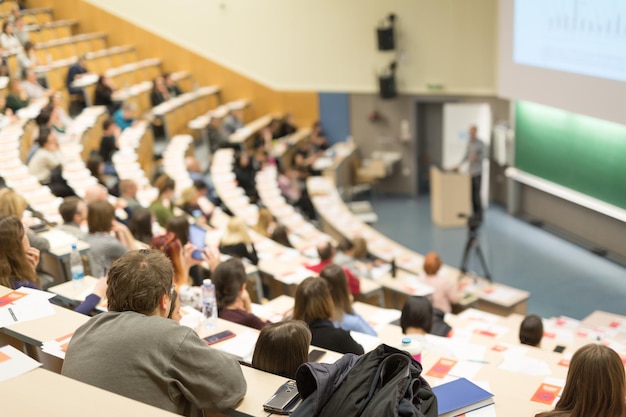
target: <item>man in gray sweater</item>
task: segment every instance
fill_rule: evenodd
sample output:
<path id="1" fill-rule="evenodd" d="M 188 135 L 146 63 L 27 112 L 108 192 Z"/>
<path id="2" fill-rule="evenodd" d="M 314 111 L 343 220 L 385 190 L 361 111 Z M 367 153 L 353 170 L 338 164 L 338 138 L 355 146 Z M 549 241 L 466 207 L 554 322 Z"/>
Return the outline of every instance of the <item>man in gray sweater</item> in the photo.
<path id="1" fill-rule="evenodd" d="M 157 250 L 141 250 L 127 253 L 116 261 L 109 272 L 107 295 L 109 312 L 98 315 L 77 329 L 68 347 L 61 374 L 95 386 L 176 413 L 189 416 L 201 415 L 201 410 L 222 410 L 236 406 L 246 393 L 246 383 L 239 364 L 234 358 L 206 345 L 194 331 L 167 318 L 170 308 L 173 271 L 169 259 Z"/>

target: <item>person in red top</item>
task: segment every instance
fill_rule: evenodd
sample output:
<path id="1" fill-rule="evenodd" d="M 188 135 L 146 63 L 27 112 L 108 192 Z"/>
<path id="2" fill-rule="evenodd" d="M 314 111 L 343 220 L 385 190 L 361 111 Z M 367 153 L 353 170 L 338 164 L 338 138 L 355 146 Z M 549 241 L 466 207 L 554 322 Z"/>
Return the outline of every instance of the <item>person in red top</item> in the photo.
<path id="1" fill-rule="evenodd" d="M 329 241 L 317 245 L 318 254 L 320 258 L 320 264 L 306 266 L 307 268 L 319 274 L 326 266 L 332 264 L 335 253 L 335 250 Z M 348 284 L 351 294 L 356 295 L 360 294 L 360 282 L 358 278 L 353 275 L 351 271 L 346 268 L 343 268 L 344 271 L 348 280 Z"/>

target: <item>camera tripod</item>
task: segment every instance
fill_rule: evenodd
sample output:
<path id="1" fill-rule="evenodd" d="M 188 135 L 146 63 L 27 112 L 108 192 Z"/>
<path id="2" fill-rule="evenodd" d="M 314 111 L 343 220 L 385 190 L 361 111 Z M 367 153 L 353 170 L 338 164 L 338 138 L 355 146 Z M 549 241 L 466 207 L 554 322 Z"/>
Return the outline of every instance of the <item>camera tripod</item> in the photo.
<path id="1" fill-rule="evenodd" d="M 460 268 L 461 276 L 465 275 L 467 272 L 469 260 L 471 254 L 472 248 L 476 253 L 477 255 L 485 275 L 485 277 L 489 282 L 493 282 L 489 271 L 487 265 L 485 258 L 478 239 L 478 230 L 480 225 L 475 226 L 471 224 L 468 227 L 468 236 L 464 251 L 462 260 Z"/>

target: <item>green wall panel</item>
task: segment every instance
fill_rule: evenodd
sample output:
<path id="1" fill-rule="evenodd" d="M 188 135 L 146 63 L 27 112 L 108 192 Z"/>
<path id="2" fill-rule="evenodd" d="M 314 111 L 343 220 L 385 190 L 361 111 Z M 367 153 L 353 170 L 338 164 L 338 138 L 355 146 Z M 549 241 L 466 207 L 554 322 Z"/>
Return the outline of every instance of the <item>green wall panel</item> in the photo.
<path id="1" fill-rule="evenodd" d="M 626 126 L 528 102 L 518 102 L 516 106 L 515 143 L 515 166 L 521 170 L 626 209 Z"/>

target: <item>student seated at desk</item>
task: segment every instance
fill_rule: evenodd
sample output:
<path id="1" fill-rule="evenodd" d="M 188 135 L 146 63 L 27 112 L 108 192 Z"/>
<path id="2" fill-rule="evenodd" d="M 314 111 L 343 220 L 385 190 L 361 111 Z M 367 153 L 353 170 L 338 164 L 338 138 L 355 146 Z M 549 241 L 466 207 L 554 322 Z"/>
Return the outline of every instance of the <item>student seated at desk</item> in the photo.
<path id="1" fill-rule="evenodd" d="M 156 199 L 150 204 L 149 209 L 152 211 L 161 227 L 166 227 L 167 222 L 173 215 L 173 197 L 176 184 L 174 180 L 165 174 L 163 174 L 157 178 L 154 185 L 158 189 L 159 193 Z"/>
<path id="2" fill-rule="evenodd" d="M 312 265 L 308 265 L 307 268 L 317 273 L 320 273 L 322 269 L 334 262 L 335 250 L 330 242 L 323 242 L 317 245 L 317 249 L 320 260 L 319 264 Z M 344 267 L 344 271 L 348 280 L 348 286 L 351 294 L 356 295 L 360 294 L 360 282 L 358 278 L 352 274 L 350 270 Z"/>
<path id="3" fill-rule="evenodd" d="M 39 279 L 35 271 L 39 260 L 39 250 L 30 246 L 20 219 L 12 215 L 0 215 L 0 245 L 1 249 L 0 254 L 0 284 L 13 289 L 24 287 L 39 289 Z M 82 304 L 74 310 L 83 314 L 89 314 L 100 301 L 106 290 L 106 278 L 101 278 L 94 289 L 94 293 L 89 295 Z"/>
<path id="4" fill-rule="evenodd" d="M 28 204 L 23 196 L 12 189 L 8 188 L 4 188 L 0 190 L 0 215 L 13 215 L 20 219 L 24 218 L 24 213 L 28 205 Z M 48 251 L 50 248 L 50 242 L 46 239 L 37 235 L 30 228 L 26 228 L 26 233 L 30 246 L 31 246 L 41 252 Z"/>
<path id="5" fill-rule="evenodd" d="M 289 239 L 287 227 L 279 223 L 274 229 L 270 237 L 274 241 L 286 247 L 293 248 L 293 246 Z"/>
<path id="6" fill-rule="evenodd" d="M 105 75 L 100 75 L 96 84 L 94 92 L 94 106 L 106 106 L 109 114 L 113 114 L 117 108 L 117 106 L 113 99 L 113 92 L 117 89 L 113 80 Z"/>
<path id="7" fill-rule="evenodd" d="M 520 325 L 519 334 L 520 343 L 527 345 L 536 347 L 540 347 L 543 336 L 544 331 L 543 327 L 542 318 L 537 315 L 532 314 L 525 317 Z"/>
<path id="8" fill-rule="evenodd" d="M 121 106 L 113 115 L 113 119 L 115 123 L 122 131 L 130 127 L 134 124 L 137 119 L 138 107 L 134 102 L 125 101 Z"/>
<path id="9" fill-rule="evenodd" d="M 260 207 L 258 213 L 258 220 L 256 224 L 251 228 L 256 232 L 265 237 L 269 237 L 272 233 L 276 227 L 276 222 L 272 214 L 269 209 L 265 207 Z"/>
<path id="10" fill-rule="evenodd" d="M 538 413 L 535 417 L 626 417 L 625 391 L 626 387 L 624 366 L 620 357 L 615 351 L 608 347 L 600 344 L 589 344 L 582 347 L 575 352 L 571 360 L 564 389 L 553 411 Z"/>
<path id="11" fill-rule="evenodd" d="M 59 206 L 59 212 L 63 220 L 63 224 L 57 226 L 56 228 L 73 236 L 80 240 L 84 240 L 86 233 L 81 229 L 81 225 L 87 218 L 87 204 L 78 197 L 73 196 L 64 198 L 63 202 Z"/>
<path id="12" fill-rule="evenodd" d="M 23 88 L 22 83 L 18 78 L 12 78 L 8 84 L 8 89 L 9 93 L 6 99 L 6 107 L 10 109 L 15 113 L 19 110 L 26 107 L 30 104 L 30 100 L 26 92 Z"/>
<path id="13" fill-rule="evenodd" d="M 180 241 L 175 234 L 169 232 L 160 236 L 155 236 L 152 240 L 150 245 L 152 249 L 158 250 L 165 254 L 171 262 L 173 267 L 174 275 L 173 281 L 174 285 L 177 289 L 184 285 L 189 285 L 191 282 L 189 275 L 189 264 L 192 262 L 191 255 L 189 250 L 185 251 Z M 197 263 L 200 261 L 194 261 Z"/>
<path id="14" fill-rule="evenodd" d="M 150 244 L 153 238 L 153 224 L 156 220 L 150 210 L 142 207 L 138 207 L 132 211 L 128 227 L 131 233 L 135 239 L 148 245 Z"/>
<path id="15" fill-rule="evenodd" d="M 439 272 L 442 264 L 441 260 L 437 253 L 433 252 L 429 252 L 424 258 L 424 263 L 423 268 L 426 275 L 422 277 L 422 281 L 433 288 L 434 292 L 432 296 L 433 307 L 438 309 L 446 313 L 451 313 L 453 304 L 460 303 L 461 295 L 458 289 L 458 285 Z"/>
<path id="16" fill-rule="evenodd" d="M 251 303 L 250 297 L 246 289 L 247 279 L 247 275 L 241 260 L 235 258 L 231 258 L 219 264 L 212 274 L 212 281 L 215 286 L 216 295 L 218 310 L 218 316 L 223 319 L 257 329 L 262 329 L 270 323 L 263 320 L 252 314 Z"/>
<path id="17" fill-rule="evenodd" d="M 333 318 L 336 326 L 349 331 L 355 331 L 375 336 L 377 335 L 376 331 L 352 308 L 352 303 L 353 299 L 348 289 L 346 274 L 340 265 L 330 264 L 323 269 L 320 273 L 320 278 L 326 281 L 333 300 L 335 311 Z"/>
<path id="18" fill-rule="evenodd" d="M 234 216 L 229 221 L 226 231 L 222 237 L 219 245 L 219 249 L 221 253 L 239 258 L 246 258 L 254 265 L 258 265 L 259 259 L 256 250 L 247 231 L 247 226 L 241 218 Z"/>
<path id="19" fill-rule="evenodd" d="M 166 85 L 165 86 L 165 81 L 163 77 L 159 76 L 153 80 L 153 86 L 151 91 L 150 96 L 151 103 L 153 107 L 157 106 L 170 99 L 170 93 Z"/>
<path id="20" fill-rule="evenodd" d="M 188 416 L 201 416 L 203 408 L 213 411 L 235 407 L 246 393 L 246 383 L 239 364 L 235 358 L 209 346 L 191 329 L 167 318 L 171 307 L 171 298 L 173 270 L 170 262 L 164 254 L 154 250 L 140 250 L 127 253 L 113 265 L 109 273 L 109 286 L 107 293 L 109 311 L 96 316 L 76 330 L 68 347 L 62 370 L 62 375 L 171 412 Z"/>
<path id="21" fill-rule="evenodd" d="M 305 322 L 296 320 L 290 320 L 282 322 L 274 323 L 263 328 L 260 333 L 256 343 L 252 359 L 252 367 L 291 379 L 295 379 L 296 372 L 299 366 L 308 361 L 308 357 L 309 349 L 312 337 L 309 329 Z"/>
<path id="22" fill-rule="evenodd" d="M 37 140 L 39 147 L 34 153 L 28 164 L 28 169 L 31 175 L 35 176 L 40 183 L 48 186 L 53 194 L 58 197 L 64 197 L 76 195 L 73 189 L 67 184 L 65 179 L 62 175 L 62 164 L 63 158 L 59 146 L 57 134 L 50 128 L 46 126 L 40 126 L 39 136 Z"/>
<path id="23" fill-rule="evenodd" d="M 181 193 L 178 206 L 182 210 L 189 215 L 193 217 L 202 224 L 209 222 L 214 211 L 215 207 L 216 206 L 210 205 L 210 211 L 206 212 L 204 211 L 199 203 L 200 199 L 205 197 L 206 189 L 204 183 L 194 181 L 194 185 L 183 190 Z M 205 188 L 200 188 L 204 186 Z"/>
<path id="24" fill-rule="evenodd" d="M 251 203 L 256 203 L 259 197 L 256 188 L 256 174 L 258 170 L 254 158 L 246 152 L 236 152 L 233 170 L 239 187 L 243 189 L 246 195 L 250 200 Z"/>
<path id="25" fill-rule="evenodd" d="M 332 320 L 335 309 L 329 289 L 325 281 L 322 279 L 314 277 L 310 277 L 301 282 L 296 289 L 293 318 L 296 320 L 302 320 L 307 323 L 312 335 L 311 344 L 340 353 L 352 353 L 360 355 L 364 353 L 363 347 L 352 338 L 349 332 L 343 329 L 334 327 Z"/>
<path id="26" fill-rule="evenodd" d="M 400 320 L 400 324 L 403 334 L 412 335 L 419 335 L 432 334 L 445 337 L 450 334 L 451 328 L 443 319 L 443 314 L 434 314 L 434 310 L 432 304 L 426 297 L 418 296 L 414 296 L 407 299 L 402 309 Z"/>
<path id="27" fill-rule="evenodd" d="M 112 263 L 130 250 L 135 250 L 134 240 L 128 228 L 115 220 L 115 209 L 111 204 L 105 201 L 96 201 L 88 204 L 87 217 L 89 232 L 85 238 L 85 242 L 90 245 L 90 249 L 88 253 L 91 274 L 96 275 L 110 269 Z M 111 235 L 111 231 L 115 233 L 115 237 Z"/>

